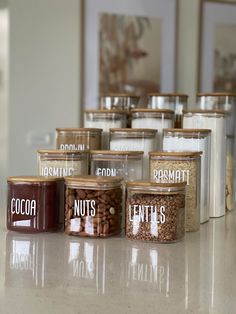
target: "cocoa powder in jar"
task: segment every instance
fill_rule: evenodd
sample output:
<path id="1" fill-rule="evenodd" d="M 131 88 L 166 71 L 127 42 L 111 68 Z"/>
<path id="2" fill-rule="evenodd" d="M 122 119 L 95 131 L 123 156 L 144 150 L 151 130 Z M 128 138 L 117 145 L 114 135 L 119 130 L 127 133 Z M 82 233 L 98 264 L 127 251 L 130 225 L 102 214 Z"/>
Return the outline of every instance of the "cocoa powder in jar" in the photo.
<path id="1" fill-rule="evenodd" d="M 93 187 L 70 185 L 66 182 L 65 201 L 65 233 L 70 235 L 86 237 L 107 237 L 121 233 L 122 196 L 122 190 L 121 185 L 122 179 L 117 177 L 113 178 L 109 177 L 110 183 L 115 182 L 117 183 L 110 187 L 109 184 L 102 186 L 102 182 L 98 187 L 95 183 Z M 108 180 L 106 177 L 83 176 L 92 178 L 93 183 L 97 181 Z"/>

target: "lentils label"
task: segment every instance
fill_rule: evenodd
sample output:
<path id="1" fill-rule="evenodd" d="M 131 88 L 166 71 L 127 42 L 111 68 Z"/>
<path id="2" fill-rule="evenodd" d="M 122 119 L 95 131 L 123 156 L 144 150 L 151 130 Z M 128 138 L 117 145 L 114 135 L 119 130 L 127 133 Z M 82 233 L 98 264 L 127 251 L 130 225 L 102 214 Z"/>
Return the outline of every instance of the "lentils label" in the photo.
<path id="1" fill-rule="evenodd" d="M 155 181 L 162 183 L 166 182 L 171 183 L 187 181 L 187 185 L 189 185 L 190 179 L 190 171 L 188 170 L 181 170 L 177 169 L 175 170 L 159 169 L 155 169 L 153 172 L 153 176 Z"/>
<path id="2" fill-rule="evenodd" d="M 165 207 L 161 205 L 158 211 L 158 206 L 148 205 L 129 205 L 129 221 L 132 222 L 139 222 L 139 223 L 143 222 L 147 222 L 161 224 L 165 223 L 166 220 L 165 215 Z"/>

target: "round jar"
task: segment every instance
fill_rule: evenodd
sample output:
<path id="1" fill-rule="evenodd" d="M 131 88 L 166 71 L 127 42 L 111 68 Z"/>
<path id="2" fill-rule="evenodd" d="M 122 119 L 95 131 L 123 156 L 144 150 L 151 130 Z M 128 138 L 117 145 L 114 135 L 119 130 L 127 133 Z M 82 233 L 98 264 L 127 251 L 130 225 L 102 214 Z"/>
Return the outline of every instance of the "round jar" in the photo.
<path id="1" fill-rule="evenodd" d="M 187 110 L 188 95 L 184 94 L 169 94 L 153 93 L 149 93 L 148 96 L 148 108 L 155 109 L 169 109 L 174 111 L 175 113 L 175 122 L 174 127 L 176 128 L 180 128 L 182 127 L 183 119 L 183 110 Z"/>
<path id="2" fill-rule="evenodd" d="M 172 184 L 166 183 L 158 183 L 142 181 L 127 182 L 126 218 L 126 234 L 127 238 L 137 240 L 155 241 L 161 243 L 167 243 L 179 241 L 184 237 L 185 231 L 185 182 Z"/>
<path id="3" fill-rule="evenodd" d="M 166 151 L 180 152 L 187 151 L 202 151 L 201 162 L 201 181 L 200 204 L 200 223 L 203 223 L 209 220 L 209 207 L 210 195 L 209 191 L 210 185 L 210 151 L 211 129 L 163 129 L 163 150 Z"/>
<path id="4" fill-rule="evenodd" d="M 91 171 L 91 175 L 102 176 L 119 176 L 123 177 L 125 181 L 129 181 L 138 180 L 142 179 L 142 171 L 143 155 L 143 151 L 112 151 L 109 150 L 105 151 L 90 151 Z"/>
<path id="5" fill-rule="evenodd" d="M 109 94 L 105 94 L 101 95 L 100 100 L 100 108 L 103 109 L 107 109 L 109 110 L 118 109 L 130 111 L 128 110 L 135 108 L 140 107 L 140 105 L 141 97 L 137 95 L 133 95 L 124 93 L 111 93 Z"/>
<path id="6" fill-rule="evenodd" d="M 88 162 L 89 156 L 88 151 L 78 151 L 48 150 L 38 150 L 38 174 L 42 176 L 47 176 L 62 177 L 74 175 L 88 175 Z"/>
<path id="7" fill-rule="evenodd" d="M 147 179 L 149 176 L 149 161 L 148 152 L 156 150 L 157 146 L 157 137 L 156 139 L 157 130 L 153 129 L 131 129 L 125 128 L 127 129 L 110 129 L 110 149 L 117 151 L 144 151 L 143 162 L 143 178 Z"/>
<path id="8" fill-rule="evenodd" d="M 172 183 L 187 181 L 186 192 L 186 214 L 185 231 L 195 231 L 199 230 L 200 224 L 200 158 L 201 152 L 150 152 L 150 177 L 152 181 L 163 183 L 167 182 Z"/>
<path id="9" fill-rule="evenodd" d="M 221 110 L 189 110 L 184 112 L 184 118 L 183 122 L 184 128 L 207 128 L 211 129 L 211 142 L 210 165 L 210 202 L 209 211 L 210 217 L 219 217 L 225 215 L 225 205 L 226 199 L 225 195 L 226 185 L 226 112 Z"/>
<path id="10" fill-rule="evenodd" d="M 134 109 L 132 110 L 131 111 L 131 124 L 132 128 L 149 128 L 158 130 L 157 137 L 157 149 L 162 149 L 162 130 L 165 128 L 170 128 L 174 127 L 174 111 L 166 109 Z"/>
<path id="11" fill-rule="evenodd" d="M 102 129 L 96 128 L 57 128 L 56 131 L 56 148 L 62 150 L 82 150 L 101 149 L 101 145 Z"/>
<path id="12" fill-rule="evenodd" d="M 95 127 L 104 129 L 103 130 L 102 137 L 102 148 L 105 149 L 109 149 L 109 129 L 112 128 L 122 128 L 126 127 L 127 123 L 127 112 L 123 110 L 111 110 L 101 109 L 99 110 L 85 110 L 84 113 L 84 126 L 90 128 L 95 128 Z"/>
<path id="13" fill-rule="evenodd" d="M 86 176 L 79 176 L 77 177 L 67 177 L 65 180 L 66 184 L 65 199 L 65 233 L 71 235 L 83 237 L 91 236 L 92 237 L 106 237 L 121 233 L 122 198 L 122 182 L 123 178 L 119 177 L 108 177 Z"/>
<path id="14" fill-rule="evenodd" d="M 63 178 L 43 177 L 39 177 L 35 176 L 31 177 L 23 176 L 25 177 L 9 177 L 7 181 L 8 183 L 7 217 L 7 226 L 8 230 L 28 233 L 43 232 L 53 232 L 58 230 L 62 225 L 61 217 L 63 213 L 63 200 L 64 182 Z"/>

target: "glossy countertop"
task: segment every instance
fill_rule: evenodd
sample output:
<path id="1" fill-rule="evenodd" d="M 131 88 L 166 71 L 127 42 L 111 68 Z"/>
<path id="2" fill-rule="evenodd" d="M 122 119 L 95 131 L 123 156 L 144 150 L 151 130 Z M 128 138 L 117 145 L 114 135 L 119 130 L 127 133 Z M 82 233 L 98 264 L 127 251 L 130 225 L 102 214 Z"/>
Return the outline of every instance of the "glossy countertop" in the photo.
<path id="1" fill-rule="evenodd" d="M 120 237 L 105 239 L 78 238 L 67 236 L 62 233 L 29 235 L 6 231 L 3 225 L 0 234 L 0 314 L 43 313 L 49 314 L 108 313 L 176 313 L 236 313 L 236 212 L 231 212 L 224 217 L 213 219 L 202 225 L 199 232 L 186 234 L 185 240 L 178 243 L 161 245 L 153 243 L 131 241 Z"/>

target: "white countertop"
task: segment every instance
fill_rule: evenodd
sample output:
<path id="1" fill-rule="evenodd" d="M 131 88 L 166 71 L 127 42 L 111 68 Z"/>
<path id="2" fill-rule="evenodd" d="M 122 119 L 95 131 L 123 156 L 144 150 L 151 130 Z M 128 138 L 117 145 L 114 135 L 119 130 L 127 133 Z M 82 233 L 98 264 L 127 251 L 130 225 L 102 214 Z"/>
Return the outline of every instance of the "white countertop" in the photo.
<path id="1" fill-rule="evenodd" d="M 8 314 L 44 313 L 48 314 L 107 313 L 115 314 L 132 313 L 142 314 L 151 313 L 222 313 L 228 314 L 236 313 L 236 211 L 221 218 L 213 219 L 201 226 L 200 232 L 187 234 L 184 241 L 174 244 L 162 245 L 153 243 L 129 241 L 124 238 L 94 239 L 69 237 L 63 234 L 39 234 L 33 235 L 8 232 L 2 228 L 0 232 L 0 314 Z"/>

